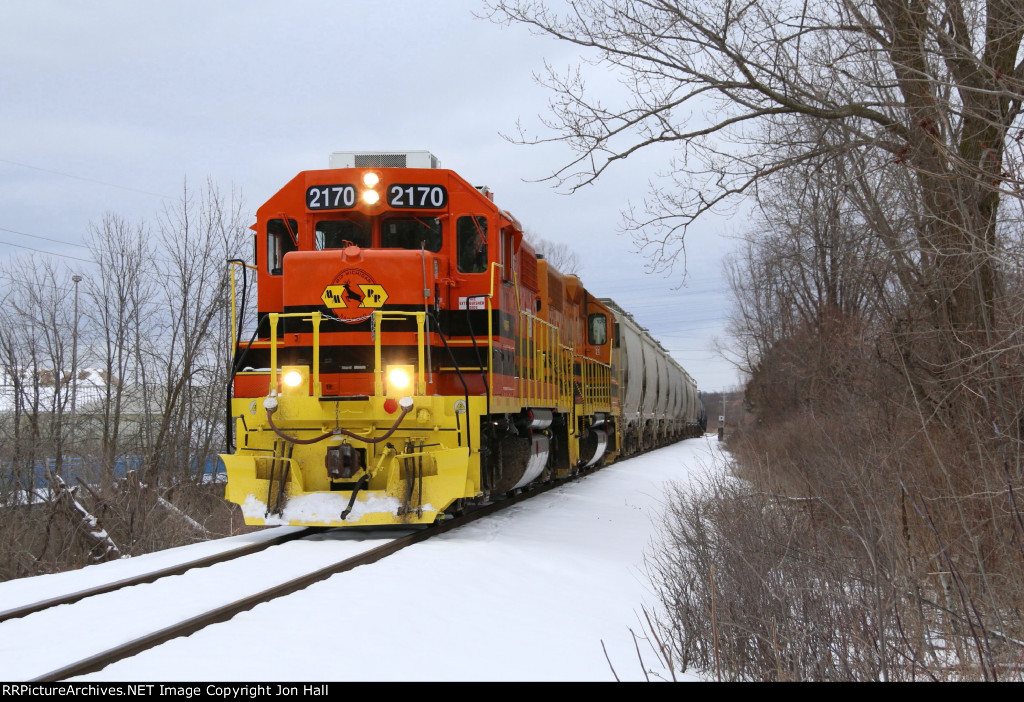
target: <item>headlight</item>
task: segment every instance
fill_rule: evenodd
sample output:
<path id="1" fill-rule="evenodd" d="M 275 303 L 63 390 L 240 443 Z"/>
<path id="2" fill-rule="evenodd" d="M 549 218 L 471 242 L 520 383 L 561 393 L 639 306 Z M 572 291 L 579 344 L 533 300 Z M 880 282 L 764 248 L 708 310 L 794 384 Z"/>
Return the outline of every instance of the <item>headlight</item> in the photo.
<path id="1" fill-rule="evenodd" d="M 375 204 L 379 201 L 380 197 L 378 193 L 374 190 L 367 190 L 362 193 L 362 198 L 365 203 L 371 205 Z"/>
<path id="2" fill-rule="evenodd" d="M 390 369 L 387 375 L 388 385 L 389 390 L 396 391 L 405 390 L 411 386 L 412 378 L 407 369 L 399 367 L 395 367 Z"/>
<path id="3" fill-rule="evenodd" d="M 282 366 L 280 373 L 281 394 L 295 396 L 309 395 L 309 383 L 310 377 L 309 368 L 305 366 Z"/>
<path id="4" fill-rule="evenodd" d="M 379 183 L 379 177 L 376 173 L 370 172 L 366 172 L 363 177 L 363 183 L 368 187 L 372 188 Z"/>

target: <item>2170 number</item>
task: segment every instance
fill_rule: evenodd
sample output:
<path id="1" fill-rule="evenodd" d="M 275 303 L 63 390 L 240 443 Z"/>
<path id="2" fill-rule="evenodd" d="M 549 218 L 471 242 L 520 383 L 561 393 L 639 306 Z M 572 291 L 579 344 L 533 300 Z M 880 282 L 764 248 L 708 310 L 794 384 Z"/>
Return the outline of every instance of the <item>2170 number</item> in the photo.
<path id="1" fill-rule="evenodd" d="M 413 208 L 438 209 L 447 206 L 447 192 L 445 187 L 438 185 L 404 184 L 391 184 L 387 190 L 387 205 L 396 208 Z"/>
<path id="2" fill-rule="evenodd" d="M 326 185 L 308 187 L 306 193 L 306 207 L 311 210 L 326 209 L 346 209 L 354 207 L 356 200 L 356 189 L 354 185 L 348 184 Z"/>

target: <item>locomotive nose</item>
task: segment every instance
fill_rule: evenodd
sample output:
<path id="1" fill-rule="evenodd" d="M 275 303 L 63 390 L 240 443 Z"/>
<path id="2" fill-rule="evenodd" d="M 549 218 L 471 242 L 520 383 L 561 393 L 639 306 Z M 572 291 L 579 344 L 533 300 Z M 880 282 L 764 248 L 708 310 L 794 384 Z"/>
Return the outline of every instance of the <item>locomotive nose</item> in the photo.
<path id="1" fill-rule="evenodd" d="M 343 249 L 311 252 L 292 252 L 284 261 L 283 302 L 288 311 L 307 311 L 319 307 L 336 318 L 351 322 L 368 317 L 373 311 L 384 308 L 401 309 L 422 309 L 424 304 L 436 305 L 436 281 L 446 267 L 440 255 L 424 250 L 375 250 L 352 245 Z"/>

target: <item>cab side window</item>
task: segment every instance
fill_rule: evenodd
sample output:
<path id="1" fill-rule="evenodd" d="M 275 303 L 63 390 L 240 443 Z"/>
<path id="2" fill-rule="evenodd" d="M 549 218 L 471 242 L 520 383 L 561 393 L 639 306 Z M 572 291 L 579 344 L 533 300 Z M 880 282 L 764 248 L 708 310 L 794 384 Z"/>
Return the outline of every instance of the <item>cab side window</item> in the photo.
<path id="1" fill-rule="evenodd" d="M 511 229 L 503 229 L 501 232 L 501 254 L 502 276 L 503 282 L 510 283 L 514 280 L 514 276 L 515 262 L 513 233 Z"/>
<path id="2" fill-rule="evenodd" d="M 297 239 L 298 234 L 296 219 L 272 219 L 267 222 L 267 265 L 270 275 L 281 275 L 284 255 L 291 251 L 298 250 Z"/>
<path id="3" fill-rule="evenodd" d="M 589 314 L 588 323 L 588 340 L 590 345 L 604 345 L 607 341 L 607 319 L 605 315 L 600 313 Z"/>
<path id="4" fill-rule="evenodd" d="M 487 219 L 482 216 L 462 216 L 457 219 L 457 264 L 459 272 L 468 273 L 481 273 L 487 271 Z"/>

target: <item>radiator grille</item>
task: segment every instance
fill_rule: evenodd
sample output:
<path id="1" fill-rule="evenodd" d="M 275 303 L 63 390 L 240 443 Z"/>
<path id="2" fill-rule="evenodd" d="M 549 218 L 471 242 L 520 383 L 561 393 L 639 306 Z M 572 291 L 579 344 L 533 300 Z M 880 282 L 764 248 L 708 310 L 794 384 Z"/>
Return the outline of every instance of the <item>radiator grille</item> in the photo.
<path id="1" fill-rule="evenodd" d="M 355 167 L 388 168 L 405 168 L 407 165 L 407 155 L 390 153 L 374 154 L 356 154 L 354 159 Z"/>
<path id="2" fill-rule="evenodd" d="M 428 151 L 423 151 L 383 150 L 385 151 L 338 151 L 331 154 L 329 160 L 329 167 L 333 169 L 342 168 L 426 168 L 436 169 L 441 167 L 440 161 Z"/>
<path id="3" fill-rule="evenodd" d="M 523 256 L 522 259 L 521 269 L 522 281 L 525 287 L 535 291 L 538 289 L 537 264 L 536 259 L 530 256 Z"/>
<path id="4" fill-rule="evenodd" d="M 564 293 L 562 281 L 558 278 L 549 274 L 548 279 L 548 292 L 550 299 L 550 307 L 562 313 L 563 309 L 563 303 Z"/>

